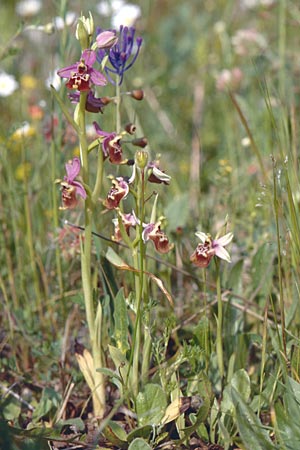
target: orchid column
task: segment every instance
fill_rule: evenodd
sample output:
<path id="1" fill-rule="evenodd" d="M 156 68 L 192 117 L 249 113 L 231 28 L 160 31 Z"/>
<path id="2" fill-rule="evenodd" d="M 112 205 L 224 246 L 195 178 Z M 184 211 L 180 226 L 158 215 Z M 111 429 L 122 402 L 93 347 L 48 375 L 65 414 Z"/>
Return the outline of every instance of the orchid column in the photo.
<path id="1" fill-rule="evenodd" d="M 88 328 L 89 332 L 92 354 L 85 350 L 82 355 L 78 355 L 78 362 L 92 393 L 94 413 L 96 417 L 103 418 L 105 410 L 105 387 L 103 374 L 96 369 L 103 367 L 102 358 L 101 332 L 102 318 L 102 309 L 100 301 L 94 308 L 93 288 L 91 272 L 92 236 L 92 228 L 93 216 L 102 185 L 103 163 L 103 156 L 101 148 L 98 149 L 98 163 L 96 178 L 93 189 L 90 186 L 88 148 L 86 133 L 86 110 L 93 112 L 99 112 L 102 106 L 101 99 L 95 98 L 93 90 L 95 86 L 104 86 L 107 82 L 102 73 L 93 68 L 96 58 L 96 48 L 103 48 L 108 49 L 116 43 L 115 33 L 108 31 L 99 34 L 93 47 L 91 48 L 94 29 L 93 20 L 91 14 L 89 18 L 81 17 L 78 22 L 76 36 L 80 43 L 82 51 L 80 60 L 74 64 L 58 71 L 59 76 L 69 79 L 66 84 L 67 88 L 76 91 L 70 96 L 71 100 L 78 102 L 74 114 L 74 119 L 70 119 L 62 105 L 64 113 L 75 129 L 78 135 L 80 150 L 80 160 L 76 158 L 66 166 L 67 176 L 62 183 L 62 197 L 64 209 L 72 207 L 77 203 L 76 194 L 80 195 L 84 200 L 85 221 L 84 226 L 84 237 L 81 243 L 81 264 L 82 282 Z M 80 161 L 81 163 L 82 179 L 83 183 L 74 180 L 80 170 Z"/>

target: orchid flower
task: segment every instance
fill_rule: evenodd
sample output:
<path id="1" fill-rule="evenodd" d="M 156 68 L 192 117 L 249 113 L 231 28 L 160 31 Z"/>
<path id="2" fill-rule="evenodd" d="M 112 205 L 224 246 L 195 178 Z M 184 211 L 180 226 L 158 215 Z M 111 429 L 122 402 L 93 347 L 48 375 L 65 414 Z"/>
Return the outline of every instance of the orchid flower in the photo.
<path id="1" fill-rule="evenodd" d="M 206 268 L 209 264 L 214 255 L 230 263 L 231 259 L 229 253 L 224 247 L 228 245 L 232 241 L 233 237 L 233 233 L 228 233 L 220 238 L 212 239 L 210 234 L 207 234 L 203 232 L 197 232 L 196 235 L 201 241 L 195 250 L 190 257 L 190 261 L 197 266 L 200 267 Z"/>
<path id="2" fill-rule="evenodd" d="M 96 54 L 93 50 L 87 49 L 83 51 L 79 62 L 69 66 L 61 69 L 57 72 L 60 77 L 69 79 L 66 84 L 68 89 L 74 89 L 80 91 L 89 91 L 93 85 L 103 86 L 107 83 L 105 78 L 103 74 L 97 70 L 92 67 L 96 61 Z"/>
<path id="3" fill-rule="evenodd" d="M 123 224 L 125 230 L 128 236 L 129 236 L 130 230 L 131 227 L 135 227 L 137 224 L 137 222 L 135 214 L 129 213 L 123 213 L 120 211 L 118 211 L 119 216 Z M 122 237 L 119 224 L 119 218 L 114 218 L 112 221 L 114 225 L 115 229 L 114 230 L 114 234 L 111 239 L 119 243 L 122 239 Z"/>
<path id="4" fill-rule="evenodd" d="M 77 195 L 81 196 L 84 199 L 86 199 L 87 195 L 85 190 L 83 186 L 80 182 L 75 180 L 75 179 L 79 174 L 81 166 L 79 158 L 75 157 L 65 165 L 67 175 L 65 176 L 63 181 L 60 182 L 62 189 L 62 200 L 63 206 L 59 209 L 71 209 L 75 207 L 78 203 L 77 199 Z"/>
<path id="5" fill-rule="evenodd" d="M 170 244 L 167 235 L 160 229 L 161 221 L 159 221 L 155 223 L 143 224 L 144 229 L 142 233 L 142 238 L 145 244 L 149 239 L 153 242 L 155 247 L 158 252 L 163 254 L 168 252 L 173 248 L 173 244 Z"/>
<path id="6" fill-rule="evenodd" d="M 122 156 L 122 148 L 120 144 L 121 138 L 122 136 L 117 134 L 116 132 L 106 132 L 101 129 L 95 121 L 94 126 L 97 134 L 101 137 L 103 154 L 105 159 L 107 156 L 112 164 L 119 164 L 123 163 Z"/>
<path id="7" fill-rule="evenodd" d="M 85 107 L 86 111 L 94 113 L 103 112 L 102 109 L 107 104 L 101 100 L 103 99 L 95 97 L 94 93 L 91 89 L 87 95 Z M 73 103 L 79 103 L 80 97 L 80 93 L 79 91 L 75 91 L 68 94 L 69 100 Z"/>
<path id="8" fill-rule="evenodd" d="M 122 177 L 116 177 L 118 178 L 112 180 L 112 186 L 108 193 L 106 199 L 103 201 L 103 205 L 108 209 L 114 209 L 118 207 L 122 199 L 126 198 L 129 192 L 129 185 L 127 181 Z"/>

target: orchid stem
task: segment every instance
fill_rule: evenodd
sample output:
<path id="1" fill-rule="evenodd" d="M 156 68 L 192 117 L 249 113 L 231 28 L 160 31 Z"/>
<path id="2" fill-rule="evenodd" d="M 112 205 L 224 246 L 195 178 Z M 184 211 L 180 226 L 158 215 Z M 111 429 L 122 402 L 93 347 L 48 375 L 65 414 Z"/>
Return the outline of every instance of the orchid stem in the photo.
<path id="1" fill-rule="evenodd" d="M 93 364 L 92 372 L 94 383 L 94 389 L 92 393 L 94 413 L 99 419 L 103 418 L 105 410 L 105 388 L 104 377 L 102 373 L 96 370 L 102 367 L 102 340 L 101 331 L 102 313 L 101 304 L 98 302 L 97 313 L 95 311 L 94 304 L 92 280 L 91 265 L 92 243 L 92 225 L 94 201 L 101 189 L 102 177 L 102 156 L 100 156 L 98 162 L 97 179 L 92 195 L 88 193 L 85 203 L 85 223 L 84 240 L 81 247 L 81 260 L 82 280 L 86 314 L 92 350 Z M 79 104 L 74 117 L 80 129 L 79 138 L 83 182 L 87 187 L 89 184 L 88 146 L 86 136 L 85 113 L 85 108 L 87 93 L 81 92 Z"/>
<path id="2" fill-rule="evenodd" d="M 217 358 L 219 369 L 221 380 L 223 379 L 224 373 L 224 369 L 223 346 L 222 338 L 223 318 L 223 307 L 221 291 L 220 268 L 220 264 L 219 260 L 215 257 L 216 269 L 216 278 L 217 300 L 217 305 L 218 309 L 217 314 L 217 331 L 216 346 Z"/>

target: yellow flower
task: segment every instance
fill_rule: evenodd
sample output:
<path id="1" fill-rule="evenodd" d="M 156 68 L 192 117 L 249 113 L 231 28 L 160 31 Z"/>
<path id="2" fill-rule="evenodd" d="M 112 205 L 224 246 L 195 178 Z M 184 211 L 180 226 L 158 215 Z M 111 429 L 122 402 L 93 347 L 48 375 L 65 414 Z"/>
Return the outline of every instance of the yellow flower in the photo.
<path id="1" fill-rule="evenodd" d="M 20 128 L 16 129 L 14 133 L 11 136 L 11 140 L 16 142 L 20 142 L 21 141 L 26 137 L 31 137 L 35 136 L 36 132 L 36 131 L 35 127 L 34 127 L 27 122 L 24 122 L 24 123 Z"/>
<path id="2" fill-rule="evenodd" d="M 34 77 L 30 75 L 22 75 L 20 81 L 21 87 L 26 90 L 32 90 L 36 88 L 38 84 L 38 80 Z"/>
<path id="3" fill-rule="evenodd" d="M 29 162 L 24 162 L 17 167 L 15 173 L 15 177 L 18 181 L 22 181 L 26 180 L 29 176 L 31 171 L 32 166 L 31 165 Z"/>

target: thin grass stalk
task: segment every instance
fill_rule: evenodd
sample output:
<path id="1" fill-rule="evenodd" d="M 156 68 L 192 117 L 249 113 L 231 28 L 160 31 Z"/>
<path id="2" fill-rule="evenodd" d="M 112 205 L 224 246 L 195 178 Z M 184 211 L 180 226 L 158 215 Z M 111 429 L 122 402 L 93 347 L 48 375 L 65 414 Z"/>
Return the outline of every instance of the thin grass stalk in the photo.
<path id="1" fill-rule="evenodd" d="M 10 293 L 12 300 L 13 306 L 16 311 L 19 307 L 19 297 L 17 294 L 15 283 L 14 274 L 13 262 L 11 252 L 9 247 L 10 245 L 10 230 L 5 222 L 4 217 L 5 213 L 3 201 L 2 193 L 0 193 L 0 210 L 3 214 L 3 217 L 1 217 L 1 221 L 2 235 L 4 237 L 2 246 L 3 244 L 5 254 L 5 258 L 7 273 L 8 281 L 10 288 Z"/>
<path id="2" fill-rule="evenodd" d="M 279 13 L 278 20 L 278 50 L 280 66 L 279 67 L 279 92 L 282 98 L 286 98 L 286 66 L 285 68 L 286 62 L 286 0 L 280 0 L 279 2 L 278 15 Z"/>
<path id="3" fill-rule="evenodd" d="M 267 174 L 261 154 L 261 153 L 259 149 L 256 144 L 254 137 L 251 131 L 246 118 L 243 113 L 235 96 L 232 92 L 229 91 L 229 95 L 231 99 L 233 104 L 237 111 L 241 121 L 244 127 L 251 144 L 251 147 L 253 151 L 257 158 L 260 167 L 264 182 L 265 183 L 267 182 L 268 178 Z"/>
<path id="4" fill-rule="evenodd" d="M 63 297 L 64 288 L 63 284 L 63 280 L 61 260 L 61 255 L 60 250 L 57 245 L 55 248 L 55 254 L 56 274 L 58 282 L 59 294 Z M 52 214 L 53 224 L 54 230 L 58 230 L 59 226 L 57 194 L 57 189 L 55 183 L 53 183 L 51 192 L 52 208 Z M 56 179 L 56 147 L 54 139 L 54 135 L 52 137 L 50 149 L 51 155 L 51 179 L 54 180 Z M 52 111 L 54 110 L 54 106 L 52 102 Z M 62 302 L 64 310 L 65 309 L 64 302 Z M 54 126 L 52 122 L 52 131 Z M 51 119 L 53 122 L 53 114 Z"/>
<path id="5" fill-rule="evenodd" d="M 279 216 L 279 212 L 277 190 L 277 183 L 276 176 L 275 163 L 273 160 L 273 204 L 274 210 L 276 231 L 277 247 L 278 268 L 279 290 L 280 311 L 281 319 L 281 323 L 282 341 L 284 356 L 287 361 L 286 335 L 285 330 L 285 311 L 283 291 L 282 267 L 281 252 L 281 241 L 280 237 Z"/>
<path id="6" fill-rule="evenodd" d="M 259 402 L 257 414 L 258 418 L 260 415 L 261 406 L 263 387 L 265 371 L 266 353 L 266 352 L 268 329 L 268 301 L 267 303 L 264 312 L 263 332 L 262 335 L 262 349 L 261 358 L 260 377 L 259 398 Z"/>

